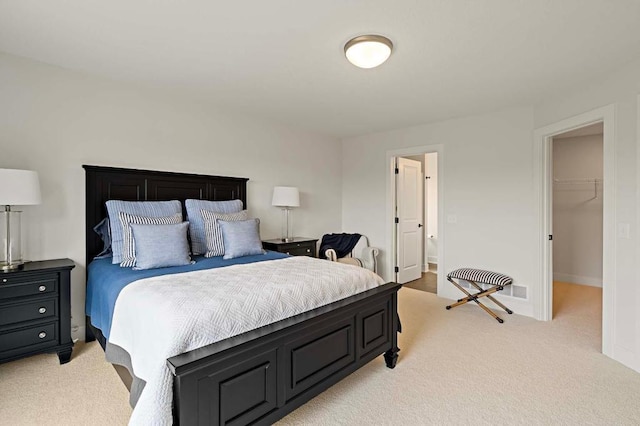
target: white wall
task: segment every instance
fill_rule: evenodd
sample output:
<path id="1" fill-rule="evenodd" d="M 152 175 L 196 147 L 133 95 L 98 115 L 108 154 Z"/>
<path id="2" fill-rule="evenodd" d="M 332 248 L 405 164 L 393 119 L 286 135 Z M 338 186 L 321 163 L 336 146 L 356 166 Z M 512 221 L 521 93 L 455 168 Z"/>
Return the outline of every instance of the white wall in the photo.
<path id="1" fill-rule="evenodd" d="M 614 286 L 614 318 L 612 342 L 613 350 L 612 356 L 626 365 L 640 372 L 640 291 L 639 287 L 640 279 L 640 243 L 637 232 L 640 221 L 638 203 L 640 202 L 638 165 L 640 162 L 638 146 L 640 139 L 638 133 L 638 123 L 640 119 L 638 107 L 640 88 L 640 60 L 636 60 L 625 67 L 571 94 L 560 94 L 554 98 L 548 100 L 534 108 L 534 121 L 536 129 L 594 109 L 612 104 L 615 108 L 615 193 L 611 194 L 615 201 L 615 220 L 617 229 L 611 231 L 616 234 L 621 225 L 630 224 L 631 232 L 628 238 L 618 233 L 614 250 L 616 257 L 615 268 L 615 282 L 603 284 Z"/>
<path id="2" fill-rule="evenodd" d="M 301 191 L 301 207 L 295 211 L 295 234 L 319 238 L 324 233 L 341 231 L 341 145 L 338 140 L 296 130 L 261 120 L 225 114 L 207 104 L 65 70 L 8 55 L 0 56 L 0 167 L 32 169 L 40 173 L 43 201 L 42 205 L 24 207 L 23 225 L 26 257 L 32 260 L 69 257 L 78 264 L 72 275 L 72 326 L 84 325 L 85 264 L 84 205 L 85 200 L 83 164 L 102 165 L 246 177 L 250 179 L 248 186 L 248 203 L 250 212 L 260 218 L 263 239 L 280 236 L 280 210 L 270 205 L 273 185 L 297 185 Z M 73 332 L 74 338 L 83 336 L 83 329 Z"/>
<path id="3" fill-rule="evenodd" d="M 392 273 L 388 268 L 390 237 L 387 233 L 386 213 L 387 151 L 411 147 L 442 144 L 445 152 L 439 158 L 439 175 L 444 185 L 444 217 L 440 220 L 455 219 L 455 223 L 446 223 L 444 229 L 444 253 L 440 254 L 439 268 L 449 271 L 465 266 L 486 268 L 511 275 L 516 284 L 531 288 L 535 275 L 531 260 L 535 255 L 532 174 L 532 147 L 533 113 L 531 108 L 515 108 L 509 110 L 346 139 L 343 145 L 343 227 L 345 231 L 362 233 L 368 236 L 372 245 L 382 248 L 380 259 L 380 272 L 386 280 L 392 280 Z M 525 301 L 512 299 L 508 302 L 512 309 L 528 315 L 532 314 L 531 298 Z M 453 286 L 444 286 L 442 295 L 451 298 L 460 297 Z"/>
<path id="4" fill-rule="evenodd" d="M 603 134 L 595 135 L 553 139 L 553 175 L 554 179 L 553 202 L 553 266 L 554 280 L 594 286 L 602 287 L 603 263 L 603 185 L 599 183 L 578 183 L 584 179 L 603 179 Z"/>
<path id="5" fill-rule="evenodd" d="M 385 191 L 386 151 L 435 144 L 444 144 L 444 154 L 440 160 L 440 178 L 444 180 L 445 220 L 443 263 L 439 266 L 447 271 L 463 265 L 486 267 L 512 275 L 516 284 L 528 286 L 528 302 L 535 300 L 540 283 L 539 228 L 539 201 L 533 190 L 533 148 L 536 141 L 531 131 L 610 104 L 615 106 L 615 192 L 609 195 L 615 200 L 616 244 L 612 249 L 615 254 L 615 282 L 603 284 L 615 286 L 613 306 L 615 312 L 612 334 L 613 358 L 640 372 L 640 267 L 640 239 L 636 236 L 640 223 L 640 174 L 637 169 L 640 162 L 640 109 L 640 60 L 636 60 L 625 67 L 571 93 L 562 93 L 531 108 L 521 108 L 351 138 L 343 142 L 343 227 L 368 234 L 374 244 L 383 248 L 381 265 L 384 278 L 391 279 L 391 273 L 387 269 L 390 242 L 385 221 L 386 202 Z M 532 315 L 531 303 L 517 305 L 508 301 L 517 312 Z M 630 225 L 630 236 L 620 231 Z M 456 293 L 446 292 L 444 296 L 457 297 Z"/>

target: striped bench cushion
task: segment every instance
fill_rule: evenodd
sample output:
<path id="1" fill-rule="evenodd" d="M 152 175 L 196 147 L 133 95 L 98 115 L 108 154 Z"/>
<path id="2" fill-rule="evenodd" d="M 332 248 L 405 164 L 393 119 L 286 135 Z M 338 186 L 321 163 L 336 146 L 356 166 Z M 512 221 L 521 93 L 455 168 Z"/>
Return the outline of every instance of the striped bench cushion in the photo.
<path id="1" fill-rule="evenodd" d="M 503 286 L 509 285 L 514 281 L 511 277 L 495 272 L 471 268 L 461 268 L 451 272 L 446 276 L 449 278 L 454 278 L 459 279 L 492 285 Z"/>

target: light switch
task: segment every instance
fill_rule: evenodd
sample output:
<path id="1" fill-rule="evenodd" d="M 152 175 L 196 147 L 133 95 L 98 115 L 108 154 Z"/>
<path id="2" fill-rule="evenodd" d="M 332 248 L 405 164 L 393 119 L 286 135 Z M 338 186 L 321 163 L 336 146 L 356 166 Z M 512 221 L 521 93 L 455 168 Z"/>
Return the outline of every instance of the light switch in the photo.
<path id="1" fill-rule="evenodd" d="M 624 239 L 630 239 L 630 224 L 626 223 L 619 223 L 618 226 L 618 237 Z"/>

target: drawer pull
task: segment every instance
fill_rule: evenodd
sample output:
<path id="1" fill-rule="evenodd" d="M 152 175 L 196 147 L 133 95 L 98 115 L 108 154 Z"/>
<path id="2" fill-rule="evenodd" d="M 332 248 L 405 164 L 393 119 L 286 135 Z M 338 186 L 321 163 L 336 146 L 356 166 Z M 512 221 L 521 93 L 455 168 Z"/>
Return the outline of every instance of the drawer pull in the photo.
<path id="1" fill-rule="evenodd" d="M 306 250 L 308 254 L 309 253 L 312 251 L 309 249 Z"/>
<path id="2" fill-rule="evenodd" d="M 42 285 L 41 286 L 40 285 L 38 289 L 41 293 L 42 292 L 46 291 L 46 286 Z"/>
<path id="3" fill-rule="evenodd" d="M 47 309 L 44 307 L 40 307 L 39 309 L 39 313 L 42 314 L 46 313 Z"/>
<path id="4" fill-rule="evenodd" d="M 8 281 L 6 278 L 1 281 L 4 283 L 8 282 Z"/>
<path id="5" fill-rule="evenodd" d="M 288 255 L 290 255 L 290 253 L 288 252 L 285 253 Z"/>
<path id="6" fill-rule="evenodd" d="M 38 336 L 40 339 L 44 339 L 47 335 L 47 333 L 45 332 L 40 332 L 38 335 Z"/>

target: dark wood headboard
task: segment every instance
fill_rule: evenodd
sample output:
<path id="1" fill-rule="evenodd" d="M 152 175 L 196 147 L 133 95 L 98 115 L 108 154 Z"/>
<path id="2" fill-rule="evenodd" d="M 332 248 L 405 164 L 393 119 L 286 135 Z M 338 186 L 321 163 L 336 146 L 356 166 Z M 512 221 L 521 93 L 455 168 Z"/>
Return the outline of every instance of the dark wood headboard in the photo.
<path id="1" fill-rule="evenodd" d="M 199 199 L 217 201 L 240 199 L 247 208 L 246 191 L 247 178 L 242 178 L 167 172 L 83 165 L 86 175 L 86 265 L 103 249 L 101 239 L 93 230 L 94 226 L 107 216 L 105 202 L 111 199 L 130 201 L 157 201 L 180 200 L 184 206 L 184 199 Z"/>

